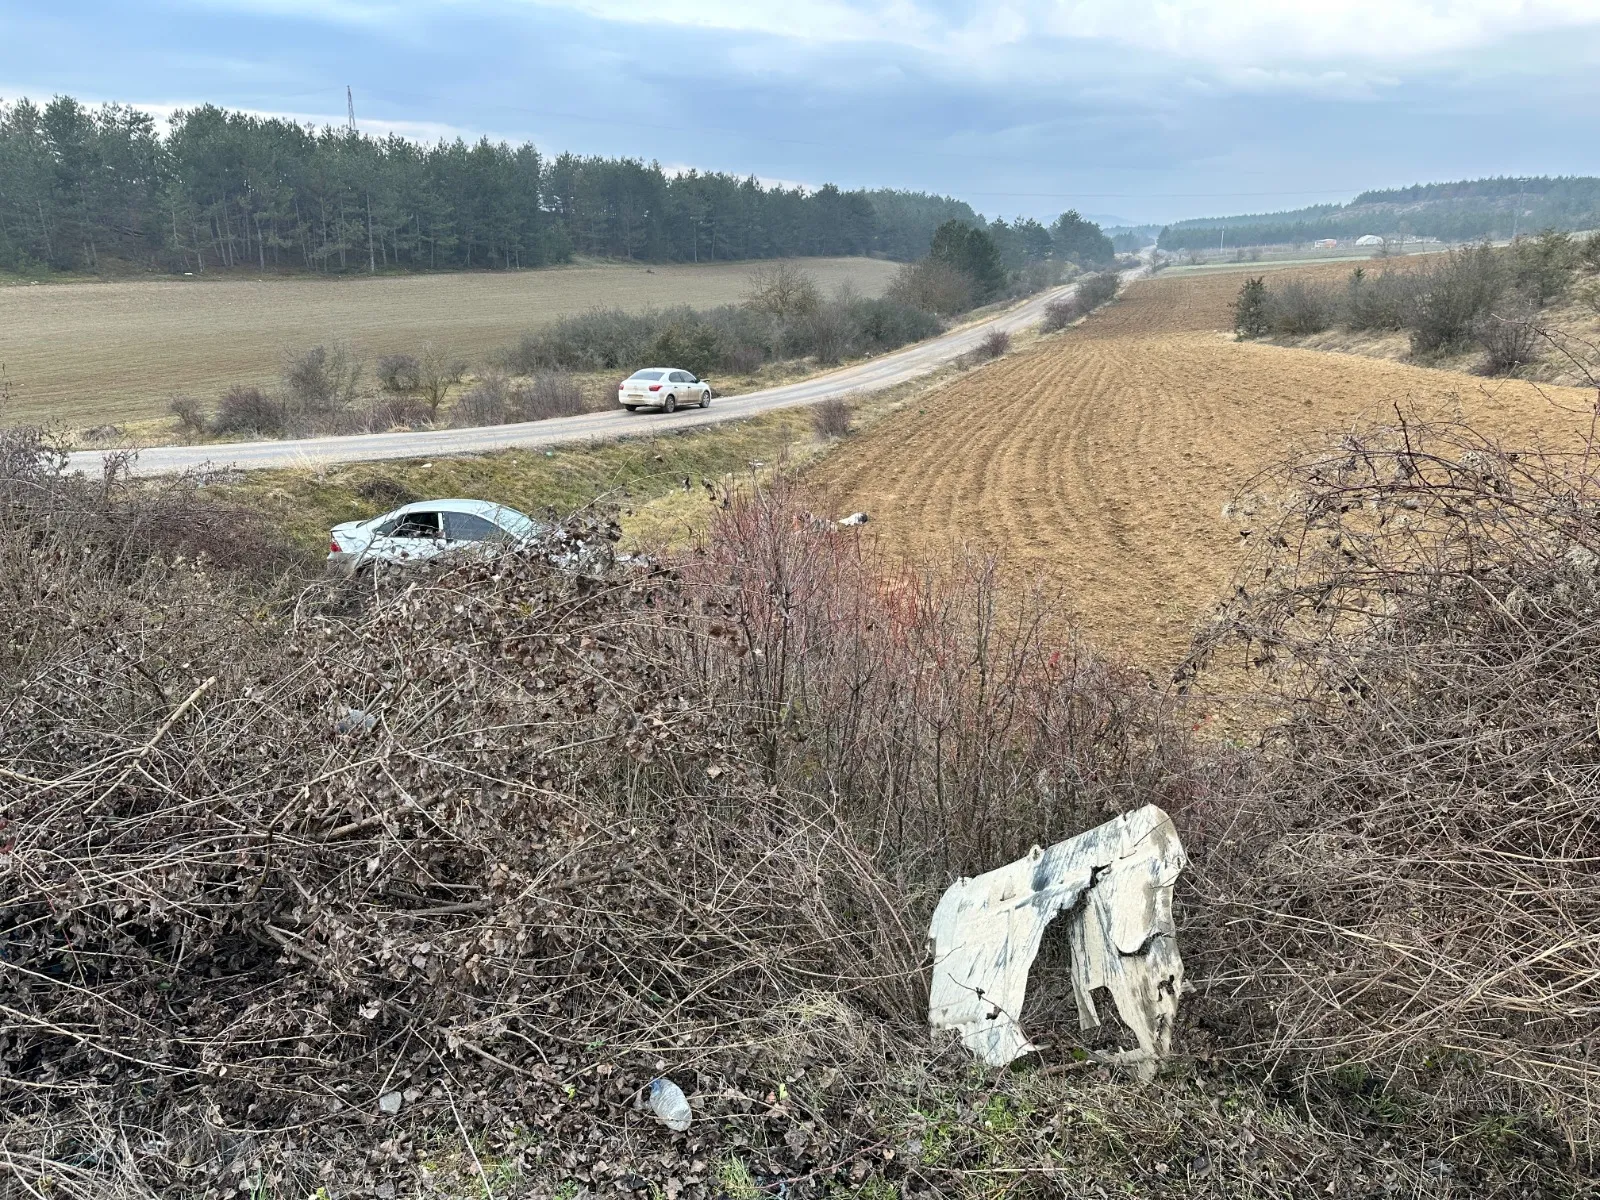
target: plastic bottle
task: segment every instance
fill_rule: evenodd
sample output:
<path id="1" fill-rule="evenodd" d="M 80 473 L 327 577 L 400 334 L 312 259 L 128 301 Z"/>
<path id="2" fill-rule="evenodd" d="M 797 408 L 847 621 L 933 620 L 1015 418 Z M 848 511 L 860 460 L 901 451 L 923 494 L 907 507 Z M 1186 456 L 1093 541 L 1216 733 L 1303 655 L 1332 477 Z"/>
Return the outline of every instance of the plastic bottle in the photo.
<path id="1" fill-rule="evenodd" d="M 690 1126 L 693 1114 L 687 1098 L 681 1089 L 669 1078 L 659 1077 L 651 1081 L 649 1092 L 649 1107 L 668 1128 L 676 1132 L 686 1131 Z"/>

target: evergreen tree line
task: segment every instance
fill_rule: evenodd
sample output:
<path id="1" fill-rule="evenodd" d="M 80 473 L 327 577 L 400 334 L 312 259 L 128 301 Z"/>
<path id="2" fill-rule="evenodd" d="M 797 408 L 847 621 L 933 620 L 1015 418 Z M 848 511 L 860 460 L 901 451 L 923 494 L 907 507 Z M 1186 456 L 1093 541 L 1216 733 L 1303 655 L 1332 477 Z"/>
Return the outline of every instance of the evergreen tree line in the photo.
<path id="1" fill-rule="evenodd" d="M 1348 205 L 1321 205 L 1278 213 L 1181 221 L 1162 230 L 1158 246 L 1167 251 L 1217 249 L 1225 229 L 1227 247 L 1305 243 L 1325 238 L 1350 239 L 1365 235 L 1434 237 L 1457 243 L 1543 230 L 1572 231 L 1600 227 L 1600 178 L 1584 177 L 1501 178 L 1426 185 L 1363 193 Z"/>
<path id="2" fill-rule="evenodd" d="M 656 163 L 569 154 L 547 157 L 531 144 L 445 141 L 429 146 L 392 135 L 382 138 L 205 106 L 174 114 L 164 135 L 150 115 L 120 104 L 91 108 L 65 96 L 41 106 L 24 99 L 0 106 L 0 267 L 98 271 L 118 261 L 141 269 L 201 272 L 222 268 L 333 273 L 402 270 L 536 267 L 583 255 L 662 262 L 872 254 L 906 262 L 925 253 L 936 228 L 950 219 L 981 227 L 985 222 L 963 201 L 911 191 L 775 188 L 723 173 L 669 175 Z M 1043 227 L 995 223 L 995 236 L 1009 260 L 1031 258 Z"/>

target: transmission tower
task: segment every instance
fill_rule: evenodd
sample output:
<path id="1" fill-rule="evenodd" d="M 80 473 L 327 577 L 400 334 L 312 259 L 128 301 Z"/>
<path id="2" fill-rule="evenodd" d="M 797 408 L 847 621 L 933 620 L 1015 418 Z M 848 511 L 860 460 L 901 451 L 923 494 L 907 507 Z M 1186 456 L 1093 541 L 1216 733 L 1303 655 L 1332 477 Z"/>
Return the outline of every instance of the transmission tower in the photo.
<path id="1" fill-rule="evenodd" d="M 347 130 L 351 135 L 357 132 L 353 101 L 353 93 L 350 86 L 347 84 Z"/>

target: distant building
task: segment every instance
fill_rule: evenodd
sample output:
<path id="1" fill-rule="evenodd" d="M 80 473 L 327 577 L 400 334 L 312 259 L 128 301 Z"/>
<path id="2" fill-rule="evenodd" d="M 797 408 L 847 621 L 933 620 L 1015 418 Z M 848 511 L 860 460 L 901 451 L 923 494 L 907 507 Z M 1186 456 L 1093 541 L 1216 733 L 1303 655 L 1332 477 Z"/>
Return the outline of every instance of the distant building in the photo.
<path id="1" fill-rule="evenodd" d="M 1317 241 L 1313 244 L 1318 248 L 1325 249 L 1332 249 L 1337 247 L 1338 243 L 1337 239 L 1331 238 L 1326 238 Z"/>
<path id="2" fill-rule="evenodd" d="M 1354 244 L 1359 247 L 1365 247 L 1380 246 L 1384 244 L 1384 239 L 1377 235 L 1368 234 L 1357 238 Z"/>

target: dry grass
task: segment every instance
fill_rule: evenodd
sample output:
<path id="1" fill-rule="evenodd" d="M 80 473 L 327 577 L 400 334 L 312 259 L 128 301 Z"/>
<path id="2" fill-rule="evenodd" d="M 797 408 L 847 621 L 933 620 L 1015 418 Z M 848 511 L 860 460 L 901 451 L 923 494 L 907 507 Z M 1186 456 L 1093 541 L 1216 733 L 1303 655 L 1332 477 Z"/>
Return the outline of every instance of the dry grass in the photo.
<path id="1" fill-rule="evenodd" d="M 815 479 L 838 511 L 866 510 L 887 548 L 915 557 L 938 553 L 954 542 L 994 547 L 1022 565 L 1048 572 L 1065 583 L 1087 631 L 1098 644 L 1119 646 L 1153 669 L 1168 670 L 1182 657 L 1195 622 L 1210 610 L 1240 562 L 1240 538 L 1220 514 L 1239 488 L 1265 466 L 1373 415 L 1392 416 L 1395 406 L 1430 416 L 1461 416 L 1520 445 L 1564 438 L 1587 428 L 1592 392 L 1479 379 L 1374 359 L 1233 341 L 1226 330 L 1239 276 L 1164 277 L 1132 284 L 1120 300 L 1079 327 L 987 367 L 968 387 L 932 392 L 843 445 L 815 468 Z M 1314 268 L 1338 277 L 1346 265 Z"/>
<path id="2" fill-rule="evenodd" d="M 1592 1155 L 1600 1120 L 1592 1044 L 1600 989 L 1599 815 L 1592 801 L 1600 768 L 1594 695 L 1600 589 L 1593 438 L 1580 439 L 1569 454 L 1511 450 L 1467 426 L 1405 423 L 1360 430 L 1259 478 L 1235 511 L 1252 549 L 1233 595 L 1198 641 L 1193 667 L 1220 649 L 1247 663 L 1286 716 L 1268 732 L 1258 785 L 1249 791 L 1231 841 L 1202 867 L 1207 956 L 1213 956 L 1212 993 L 1258 1006 L 1227 1038 L 1237 1049 L 1371 1084 L 1391 1097 L 1390 1122 L 1426 1094 L 1433 1118 L 1455 1123 L 1462 1136 L 1494 1126 L 1501 1145 L 1527 1156 L 1521 1135 L 1539 1126 Z"/>
<path id="3" fill-rule="evenodd" d="M 4 422 L 55 421 L 77 426 L 161 417 L 174 393 L 212 397 L 234 384 L 264 385 L 276 380 L 285 352 L 336 339 L 346 340 L 369 360 L 388 353 L 414 353 L 423 342 L 433 341 L 464 357 L 480 357 L 513 341 L 522 333 L 561 316 L 606 304 L 632 310 L 683 303 L 704 307 L 740 301 L 756 263 L 692 266 L 587 265 L 505 274 L 460 274 L 329 280 L 148 280 L 0 288 L 0 351 L 15 392 Z M 825 291 L 848 281 L 864 295 L 881 295 L 895 269 L 891 263 L 865 259 L 815 259 L 803 263 Z"/>
<path id="4" fill-rule="evenodd" d="M 244 473 L 218 480 L 217 492 L 241 499 L 265 514 L 299 547 L 324 551 L 332 524 L 376 516 L 410 499 L 446 496 L 480 497 L 502 502 L 529 513 L 568 513 L 596 502 L 619 507 L 624 527 L 631 534 L 642 528 L 649 543 L 672 540 L 686 521 L 700 529 L 732 484 L 729 477 L 749 477 L 753 464 L 774 465 L 795 447 L 811 441 L 810 416 L 804 409 L 789 409 L 725 425 L 601 443 L 445 457 Z"/>
<path id="5" fill-rule="evenodd" d="M 1278 477 L 1291 499 L 1264 515 L 1255 585 L 1226 628 L 1298 650 L 1301 714 L 1265 752 L 1195 742 L 1174 699 L 1078 638 L 1049 587 L 1012 592 L 992 563 L 967 556 L 925 571 L 886 566 L 867 539 L 807 517 L 818 501 L 782 486 L 749 493 L 667 569 L 556 570 L 535 555 L 326 589 L 288 572 L 268 514 L 216 508 L 191 480 L 62 479 L 23 437 L 0 438 L 5 793 L 0 1057 L 11 1103 L 0 1125 L 0 1196 L 138 1200 L 241 1196 L 660 1194 L 689 1200 L 766 1195 L 1038 1200 L 1042 1197 L 1589 1196 L 1594 1178 L 1595 862 L 1593 684 L 1600 661 L 1593 476 L 1410 432 L 1397 442 L 1351 441 Z M 1175 1060 L 1151 1088 L 1130 1089 L 1087 1061 L 1049 948 L 1038 972 L 1039 1061 L 989 1073 L 926 1038 L 922 928 L 945 883 L 1147 800 L 1172 810 L 1192 857 L 1180 929 L 1196 988 Z M 637 1095 L 663 1069 L 696 1096 L 697 1123 L 678 1138 L 637 1110 Z M 615 529 L 583 520 L 566 532 L 605 544 Z"/>
<path id="6" fill-rule="evenodd" d="M 530 553 L 344 590 L 217 569 L 166 536 L 192 537 L 192 521 L 143 487 L 56 477 L 18 439 L 0 440 L 1 611 L 35 623 L 0 654 L 7 703 L 5 933 L 0 1055 L 11 1103 L 0 1125 L 0 1194 L 110 1198 L 348 1195 L 420 1194 L 439 1129 L 459 1133 L 471 1157 L 623 1191 L 711 1198 L 706 1159 L 738 1153 L 786 1185 L 908 1170 L 883 1148 L 901 1140 L 882 1080 L 889 1061 L 961 1084 L 961 1070 L 925 1038 L 921 929 L 944 880 L 1152 797 L 1181 812 L 1203 781 L 1186 735 L 1140 678 L 1096 657 L 1058 624 L 1046 593 L 1002 605 L 993 569 L 970 559 L 946 577 L 884 569 L 852 534 L 805 521 L 786 492 L 766 492 L 724 514 L 708 543 L 671 569 L 561 570 Z M 634 1097 L 663 1068 L 697 1095 L 700 1119 L 687 1146 L 633 1109 Z M 928 1179 L 948 1195 L 968 1160 L 929 1159 Z M 591 520 L 565 530 L 594 548 L 615 531 Z M 484 1194 L 547 1195 L 557 1189 L 489 1187 Z"/>
<path id="7" fill-rule="evenodd" d="M 1406 359 L 1411 352 L 1409 335 L 1403 331 L 1356 332 L 1334 328 L 1290 343 L 1301 348 L 1335 351 L 1398 361 Z M 1600 342 L 1600 313 L 1575 290 L 1574 294 L 1537 312 L 1536 323 L 1591 342 Z M 1583 374 L 1571 360 L 1536 342 L 1534 360 L 1517 367 L 1517 377 L 1544 383 L 1582 386 Z M 1484 350 L 1475 344 L 1460 350 L 1442 355 L 1432 360 L 1430 365 L 1449 370 L 1470 373 L 1481 372 L 1485 359 Z"/>

